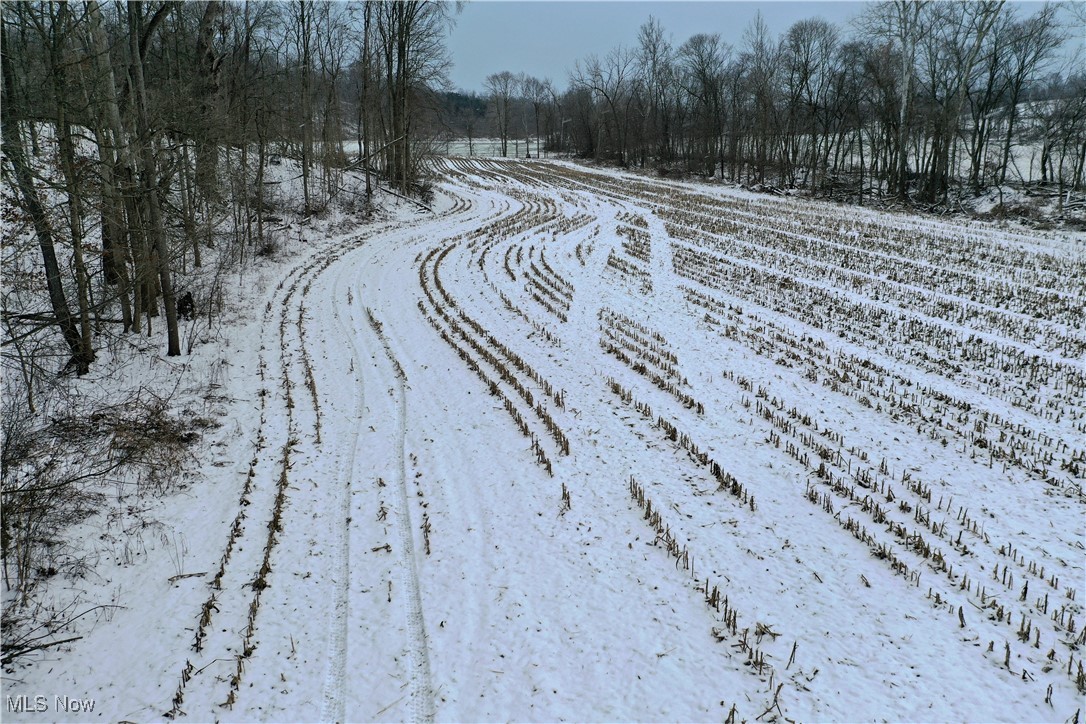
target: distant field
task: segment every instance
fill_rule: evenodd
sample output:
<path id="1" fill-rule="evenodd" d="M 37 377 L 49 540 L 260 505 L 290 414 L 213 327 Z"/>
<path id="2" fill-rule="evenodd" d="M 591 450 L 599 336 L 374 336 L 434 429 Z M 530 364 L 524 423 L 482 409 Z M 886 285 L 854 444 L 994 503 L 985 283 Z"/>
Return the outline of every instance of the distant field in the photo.
<path id="1" fill-rule="evenodd" d="M 458 156 L 486 158 L 491 157 L 501 157 L 501 150 L 500 139 L 492 138 L 474 139 L 469 145 L 468 139 L 457 139 L 444 144 L 443 151 L 447 156 Z M 508 157 L 513 158 L 524 158 L 526 151 L 526 142 L 522 139 L 508 142 Z M 530 149 L 532 157 L 536 157 L 536 144 L 533 138 Z"/>

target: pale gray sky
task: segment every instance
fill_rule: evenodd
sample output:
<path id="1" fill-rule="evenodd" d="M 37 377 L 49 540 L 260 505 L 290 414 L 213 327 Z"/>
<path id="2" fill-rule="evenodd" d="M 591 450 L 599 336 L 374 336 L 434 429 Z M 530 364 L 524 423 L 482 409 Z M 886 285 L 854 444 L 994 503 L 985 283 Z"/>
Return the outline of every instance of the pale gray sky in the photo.
<path id="1" fill-rule="evenodd" d="M 486 75 L 504 70 L 551 78 L 559 89 L 565 89 L 573 63 L 591 53 L 602 55 L 618 45 L 635 46 L 639 27 L 651 16 L 658 18 L 676 46 L 698 32 L 720 33 L 723 39 L 737 48 L 742 42 L 743 32 L 759 9 L 774 36 L 786 31 L 797 20 L 818 16 L 841 26 L 864 9 L 864 2 L 799 2 L 791 1 L 727 2 L 720 0 L 698 2 L 659 0 L 600 2 L 568 1 L 514 1 L 476 0 L 468 2 L 458 17 L 448 43 L 454 64 L 450 77 L 455 88 L 481 91 Z"/>
<path id="2" fill-rule="evenodd" d="M 593 52 L 601 56 L 618 45 L 636 46 L 638 28 L 651 16 L 658 18 L 676 46 L 698 32 L 718 33 L 735 48 L 741 46 L 744 31 L 759 9 L 775 38 L 788 29 L 795 21 L 818 16 L 838 25 L 846 37 L 853 33 L 847 22 L 862 12 L 867 3 L 860 0 L 816 1 L 772 0 L 748 1 L 704 0 L 657 0 L 590 2 L 579 0 L 469 0 L 457 18 L 448 43 L 454 65 L 450 75 L 454 87 L 481 92 L 486 75 L 504 70 L 551 79 L 560 91 L 568 86 L 568 73 L 576 61 Z M 1082 26 L 1068 9 L 1064 11 L 1071 27 L 1076 27 L 1079 47 L 1083 44 Z M 1018 2 L 1024 15 L 1037 10 L 1039 2 Z"/>

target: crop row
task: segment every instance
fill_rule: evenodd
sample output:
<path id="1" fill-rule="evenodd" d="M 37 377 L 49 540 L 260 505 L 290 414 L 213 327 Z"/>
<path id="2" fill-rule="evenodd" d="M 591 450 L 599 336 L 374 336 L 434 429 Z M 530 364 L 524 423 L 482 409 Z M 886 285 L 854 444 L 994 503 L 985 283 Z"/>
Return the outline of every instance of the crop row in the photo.
<path id="1" fill-rule="evenodd" d="M 773 395 L 763 385 L 756 386 L 744 376 L 726 370 L 723 379 L 733 382 L 742 392 L 755 394 L 753 403 L 744 396 L 741 403 L 773 427 L 767 442 L 778 448 L 783 448 L 784 452 L 851 501 L 858 500 L 856 485 L 865 491 L 873 491 L 887 497 L 890 504 L 898 500 L 898 508 L 905 513 L 911 513 L 914 521 L 930 528 L 931 533 L 965 556 L 977 557 L 978 553 L 962 543 L 963 533 L 969 533 L 976 546 L 987 547 L 995 554 L 995 546 L 976 517 L 970 517 L 968 508 L 960 506 L 954 520 L 959 524 L 957 539 L 951 530 L 948 534 L 945 520 L 940 525 L 931 522 L 933 496 L 931 486 L 902 468 L 899 482 L 904 486 L 895 497 L 892 486 L 898 476 L 883 460 L 876 469 L 870 465 L 871 456 L 859 446 L 848 446 L 846 454 L 844 436 L 825 425 L 820 426 L 809 414 Z M 1015 545 L 1002 541 L 997 556 L 1009 556 L 1027 575 L 1031 575 L 1059 590 L 1059 579 L 1054 573 L 1047 577 L 1045 568 L 1018 555 Z M 953 506 L 953 495 L 946 501 L 941 495 L 934 510 L 949 514 Z M 931 554 L 934 550 L 917 540 L 929 553 L 939 571 L 946 572 L 944 556 Z M 840 478 L 835 480 L 833 468 L 840 470 Z M 1068 596 L 1073 601 L 1075 592 L 1067 588 Z M 885 522 L 887 516 L 882 514 L 880 522 Z"/>
<path id="2" fill-rule="evenodd" d="M 496 372 L 501 381 L 513 389 L 535 413 L 557 445 L 560 454 L 569 454 L 569 440 L 541 400 L 537 402 L 532 392 L 513 371 L 519 372 L 540 386 L 546 395 L 552 398 L 559 409 L 564 409 L 564 392 L 555 389 L 522 358 L 513 352 L 462 310 L 445 289 L 440 276 L 440 264 L 456 246 L 450 245 L 443 250 L 434 247 L 419 266 L 419 281 L 425 297 L 433 311 L 445 324 L 440 323 L 426 308 L 420 299 L 419 307 L 429 322 L 488 387 L 491 393 L 501 398 L 507 410 L 523 433 L 532 440 L 538 462 L 552 473 L 551 465 L 538 441 L 531 432 L 524 417 L 494 379 L 490 378 L 463 343 Z"/>
<path id="3" fill-rule="evenodd" d="M 677 369 L 678 361 L 663 336 L 656 332 L 649 336 L 646 328 L 627 317 L 607 308 L 602 308 L 598 315 L 602 336 L 599 343 L 603 350 L 618 359 L 635 372 L 649 379 L 655 386 L 673 396 L 685 407 L 696 410 L 698 414 L 704 414 L 705 406 L 682 388 L 689 386 L 687 380 Z"/>
<path id="4" fill-rule="evenodd" d="M 554 333 L 544 324 L 530 317 L 493 282 L 488 279 L 488 283 L 491 289 L 498 297 L 501 301 L 504 307 L 532 327 L 534 333 L 554 347 L 562 347 L 562 339 Z M 533 336 L 530 332 L 529 337 Z"/>
<path id="5" fill-rule="evenodd" d="M 616 254 L 613 249 L 609 253 L 606 263 L 607 267 L 615 270 L 621 277 L 631 279 L 639 284 L 639 289 L 641 293 L 647 295 L 652 293 L 653 287 L 651 275 L 639 266 Z"/>
<path id="6" fill-rule="evenodd" d="M 625 252 L 630 256 L 645 264 L 651 263 L 651 237 L 648 232 L 637 228 L 626 226 L 619 226 L 616 230 L 617 235 L 624 238 L 622 245 Z"/>
<path id="7" fill-rule="evenodd" d="M 984 274 L 976 267 L 967 270 L 920 260 L 913 256 L 880 252 L 873 238 L 837 240 L 833 236 L 819 236 L 820 230 L 802 231 L 780 228 L 773 219 L 764 218 L 747 220 L 737 216 L 698 214 L 673 209 L 660 215 L 669 220 L 669 230 L 681 231 L 695 239 L 694 231 L 712 235 L 736 254 L 785 254 L 774 258 L 787 261 L 811 262 L 834 267 L 843 272 L 852 272 L 966 300 L 1012 313 L 1054 321 L 1070 322 L 1086 313 L 1084 297 L 1072 293 Z"/>
<path id="8" fill-rule="evenodd" d="M 594 243 L 600 232 L 600 227 L 596 226 L 593 230 L 589 238 L 578 243 L 575 248 L 575 255 L 582 267 L 587 266 L 587 261 L 591 256 L 595 248 Z"/>
<path id="9" fill-rule="evenodd" d="M 660 334 L 609 308 L 603 306 L 597 315 L 604 335 L 655 367 L 678 385 L 688 385 L 688 380 L 677 370 L 678 359 L 665 338 Z"/>
<path id="10" fill-rule="evenodd" d="M 644 216 L 635 213 L 622 211 L 617 214 L 616 217 L 619 222 L 641 229 L 648 229 L 648 223 Z"/>
<path id="11" fill-rule="evenodd" d="M 566 323 L 572 304 L 573 286 L 551 271 L 544 271 L 531 258 L 535 251 L 534 246 L 529 249 L 530 260 L 525 275 L 526 282 L 525 291 L 528 295 L 560 320 Z"/>
<path id="12" fill-rule="evenodd" d="M 574 285 L 560 273 L 553 269 L 547 260 L 544 249 L 541 247 L 539 252 L 542 271 L 535 269 L 534 270 L 543 277 L 545 281 L 561 295 L 565 297 L 567 301 L 571 301 L 575 290 Z"/>
<path id="13" fill-rule="evenodd" d="M 861 211 L 843 219 L 838 205 L 729 194 L 708 194 L 641 179 L 611 177 L 573 170 L 546 177 L 554 183 L 599 191 L 623 200 L 645 203 L 662 216 L 676 211 L 699 215 L 703 220 L 746 219 L 756 228 L 772 232 L 787 232 L 816 245 L 835 244 L 920 264 L 935 270 L 950 270 L 982 279 L 1061 293 L 1081 300 L 1086 294 L 1086 259 L 1069 256 L 1064 241 L 1049 241 L 983 225 L 970 225 L 913 217 L 906 224 L 897 216 Z"/>
<path id="14" fill-rule="evenodd" d="M 596 220 L 595 216 L 584 212 L 580 212 L 570 215 L 559 212 L 556 218 L 551 220 L 540 229 L 540 233 L 551 233 L 552 240 L 556 240 L 559 236 L 571 234 L 576 231 L 592 223 Z"/>
<path id="15" fill-rule="evenodd" d="M 631 407 L 637 412 L 651 425 L 660 430 L 665 438 L 674 443 L 688 454 L 693 462 L 707 469 L 711 479 L 716 481 L 718 491 L 729 493 L 745 507 L 749 507 L 752 512 L 756 510 L 755 497 L 748 492 L 747 488 L 697 444 L 689 434 L 683 431 L 673 422 L 661 416 L 655 416 L 652 409 L 648 404 L 636 399 L 631 392 L 620 383 L 609 376 L 605 381 L 607 388 L 623 403 Z"/>
<path id="16" fill-rule="evenodd" d="M 252 580 L 247 583 L 252 592 L 248 602 L 239 646 L 226 646 L 233 651 L 234 672 L 227 678 L 229 689 L 222 706 L 230 709 L 236 700 L 246 662 L 256 649 L 256 627 L 263 591 L 269 586 L 268 577 L 272 571 L 272 558 L 282 530 L 292 453 L 298 438 L 292 375 L 298 373 L 293 368 L 288 341 L 288 313 L 291 301 L 297 293 L 307 294 L 314 279 L 338 259 L 347 247 L 341 246 L 320 254 L 287 274 L 292 280 L 282 300 L 278 328 L 281 367 L 280 374 L 287 420 L 287 438 L 281 450 L 277 478 L 272 493 L 266 534 L 259 565 Z M 245 532 L 245 522 L 253 504 L 259 454 L 264 448 L 267 418 L 267 396 L 262 389 L 260 400 L 260 419 L 257 435 L 257 456 L 250 462 L 238 503 L 238 511 L 231 525 L 217 571 L 210 582 L 211 592 L 201 607 L 194 630 L 193 651 L 199 654 L 204 650 L 214 617 L 226 604 L 220 597 L 230 564 Z M 319 442 L 320 412 L 310 359 L 305 349 L 304 320 L 304 305 L 299 303 L 297 316 L 293 321 L 301 353 L 304 382 L 311 395 L 315 440 Z M 190 660 L 181 669 L 180 681 L 171 701 L 171 709 L 163 715 L 170 719 L 182 715 L 186 689 L 192 678 L 204 670 L 206 666 L 197 671 Z M 267 365 L 261 353 L 258 368 L 262 385 L 267 383 Z M 264 309 L 265 320 L 270 322 L 273 307 L 270 301 Z M 236 616 L 240 614 L 234 606 L 231 610 Z M 284 282 L 280 282 L 278 290 L 284 289 Z"/>
<path id="17" fill-rule="evenodd" d="M 1013 405 L 1050 418 L 1068 417 L 1077 421 L 1077 426 L 1086 433 L 1086 410 L 1078 402 L 1086 399 L 1086 374 L 1068 362 L 1033 355 L 1017 346 L 1003 344 L 978 335 L 969 334 L 920 318 L 891 312 L 880 305 L 860 302 L 848 296 L 779 273 L 725 260 L 676 244 L 673 257 L 674 270 L 679 275 L 713 289 L 722 290 L 819 329 L 830 331 L 852 343 L 891 355 L 923 370 L 960 383 L 966 371 L 965 382 L 983 383 Z M 1051 393 L 1043 408 L 1038 407 L 1040 387 Z"/>
<path id="18" fill-rule="evenodd" d="M 745 398 L 743 404 L 771 427 L 766 441 L 800 464 L 823 488 L 809 482 L 803 496 L 818 506 L 852 536 L 867 546 L 873 556 L 917 586 L 920 582 L 920 572 L 910 556 L 922 561 L 951 584 L 950 590 L 934 594 L 939 604 L 956 597 L 966 600 L 997 624 L 1012 621 L 1016 604 L 1009 600 L 1016 592 L 1014 574 L 1009 568 L 1012 563 L 1022 579 L 1033 577 L 1057 593 L 1062 590 L 1067 601 L 1061 608 L 1050 610 L 1047 593 L 1028 603 L 1028 579 L 1019 594 L 1022 637 L 1032 639 L 1033 648 L 1041 647 L 1041 627 L 1031 622 L 1034 615 L 1051 615 L 1051 649 L 1047 660 L 1057 661 L 1056 644 L 1061 641 L 1073 653 L 1085 637 L 1060 638 L 1061 631 L 1074 634 L 1074 612 L 1082 613 L 1075 601 L 1076 589 L 1061 585 L 1057 573 L 1019 556 L 1013 543 L 1002 542 L 998 549 L 966 508 L 960 505 L 954 519 L 958 531 L 948 530 L 946 516 L 952 514 L 953 499 L 932 506 L 931 488 L 902 470 L 900 481 L 903 486 L 894 493 L 894 475 L 883 461 L 876 470 L 853 459 L 870 460 L 866 452 L 852 447 L 847 456 L 842 454 L 843 436 L 818 424 L 808 415 L 759 387 L 753 405 Z M 1002 592 L 992 593 L 976 570 L 988 568 L 980 563 L 981 549 L 987 549 L 986 557 Z M 754 386 L 746 379 L 729 372 L 724 376 L 748 393 Z M 875 531 L 884 526 L 891 540 L 882 539 Z M 964 628 L 964 603 L 957 608 Z M 834 499 L 842 501 L 842 510 L 836 511 Z M 998 574 L 1001 558 L 1004 562 L 1002 579 Z M 970 533 L 969 542 L 963 542 L 964 533 Z M 943 519 L 932 519 L 941 512 Z"/>
<path id="19" fill-rule="evenodd" d="M 776 672 L 767 659 L 767 654 L 761 649 L 763 638 L 768 636 L 775 640 L 781 634 L 759 622 L 752 628 L 739 629 L 739 611 L 718 582 L 714 582 L 707 576 L 702 580 L 696 574 L 693 555 L 688 545 L 682 542 L 663 516 L 659 505 L 654 506 L 643 485 L 631 476 L 628 482 L 628 492 L 642 513 L 642 518 L 656 534 L 652 545 L 659 545 L 675 560 L 676 566 L 689 574 L 698 592 L 702 594 L 705 605 L 715 614 L 720 614 L 719 626 L 714 626 L 712 632 L 718 643 L 732 638 L 736 640 L 734 647 L 746 656 L 745 664 L 750 672 L 760 677 L 769 672 L 769 690 L 773 697 L 771 705 L 764 714 L 779 708 L 779 699 L 783 683 L 774 686 Z M 794 644 L 788 663 L 788 667 L 794 662 L 797 648 Z M 733 705 L 727 721 L 734 722 L 736 709 Z"/>
<path id="20" fill-rule="evenodd" d="M 1081 320 L 1086 312 L 1086 302 L 1066 295 L 1051 295 L 1041 320 L 1040 308 L 1025 300 L 1025 311 L 1012 313 L 992 306 L 993 301 L 975 302 L 982 295 L 975 286 L 960 289 L 958 296 L 930 291 L 927 286 L 935 275 L 922 268 L 906 273 L 907 265 L 888 262 L 876 269 L 851 270 L 833 262 L 847 262 L 861 253 L 853 249 L 839 250 L 844 259 L 815 260 L 803 255 L 804 245 L 796 243 L 799 248 L 782 251 L 749 241 L 741 241 L 725 237 L 708 238 L 699 230 L 668 223 L 665 227 L 673 237 L 687 241 L 721 256 L 730 262 L 739 261 L 768 270 L 779 271 L 808 284 L 821 284 L 899 309 L 965 327 L 977 333 L 993 334 L 1027 345 L 1036 345 L 1047 351 L 1073 357 L 1086 351 L 1086 339 L 1070 331 L 1070 326 Z"/>
<path id="21" fill-rule="evenodd" d="M 811 337 L 797 335 L 770 320 L 766 320 L 689 287 L 681 287 L 686 301 L 706 311 L 703 320 L 725 338 L 741 343 L 756 354 L 766 356 L 783 366 L 795 369 L 809 382 L 820 382 L 828 391 L 855 399 L 861 404 L 893 419 L 915 425 L 918 433 L 938 429 L 948 432 L 970 447 L 970 458 L 987 455 L 990 465 L 996 461 L 1017 467 L 1031 476 L 1038 475 L 1042 480 L 1051 481 L 1057 469 L 1068 476 L 1058 481 L 1078 490 L 1086 462 L 1086 452 L 1071 447 L 1063 440 L 1020 423 L 1014 423 L 971 402 L 912 380 L 867 358 L 839 351 L 831 354 L 824 343 Z"/>

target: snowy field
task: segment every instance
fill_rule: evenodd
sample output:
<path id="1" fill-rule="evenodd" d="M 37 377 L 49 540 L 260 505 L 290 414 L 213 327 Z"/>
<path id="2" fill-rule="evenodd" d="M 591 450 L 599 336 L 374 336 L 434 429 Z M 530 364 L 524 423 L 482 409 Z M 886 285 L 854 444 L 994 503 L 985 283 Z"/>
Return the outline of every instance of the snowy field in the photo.
<path id="1" fill-rule="evenodd" d="M 437 144 L 438 149 L 448 156 L 454 157 L 497 158 L 502 157 L 501 142 L 499 138 L 486 138 L 474 139 L 470 142 L 465 138 L 459 138 Z M 557 154 L 543 150 L 543 143 L 539 142 L 534 138 L 526 140 L 521 138 L 507 140 L 507 154 L 509 158 L 524 158 L 526 153 L 530 151 L 533 158 L 541 155 L 545 157 Z"/>
<path id="2" fill-rule="evenodd" d="M 291 242 L 287 262 L 256 269 L 226 346 L 198 345 L 194 356 L 220 393 L 204 403 L 225 424 L 206 435 L 190 488 L 139 514 L 118 501 L 105 537 L 86 536 L 97 556 L 95 574 L 77 582 L 84 600 L 118 604 L 78 631 L 84 638 L 40 655 L 5 678 L 5 696 L 48 696 L 48 713 L 4 713 L 4 720 L 297 720 L 1068 721 L 1083 707 L 1086 381 L 1086 239 L 1058 231 L 1042 235 L 666 182 L 548 162 L 459 160 L 444 161 L 433 214 L 412 211 L 353 232 Z M 95 700 L 93 713 L 55 710 L 54 695 Z"/>

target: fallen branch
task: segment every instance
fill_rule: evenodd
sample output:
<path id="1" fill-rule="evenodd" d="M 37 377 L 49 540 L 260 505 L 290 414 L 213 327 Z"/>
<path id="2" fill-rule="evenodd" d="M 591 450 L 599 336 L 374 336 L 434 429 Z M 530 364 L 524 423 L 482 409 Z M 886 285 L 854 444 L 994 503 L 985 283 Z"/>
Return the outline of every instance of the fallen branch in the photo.
<path id="1" fill-rule="evenodd" d="M 75 636 L 68 638 L 59 640 L 30 646 L 23 646 L 19 647 L 5 648 L 6 652 L 0 660 L 0 663 L 7 664 L 12 662 L 17 657 L 33 651 L 45 649 L 78 640 L 83 638 L 83 636 Z"/>
<path id="2" fill-rule="evenodd" d="M 415 204 L 427 211 L 436 215 L 436 213 L 433 209 L 419 201 L 390 190 L 391 189 L 386 189 L 375 183 L 376 188 L 387 193 L 397 197 Z"/>

